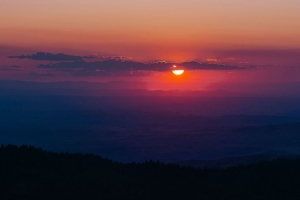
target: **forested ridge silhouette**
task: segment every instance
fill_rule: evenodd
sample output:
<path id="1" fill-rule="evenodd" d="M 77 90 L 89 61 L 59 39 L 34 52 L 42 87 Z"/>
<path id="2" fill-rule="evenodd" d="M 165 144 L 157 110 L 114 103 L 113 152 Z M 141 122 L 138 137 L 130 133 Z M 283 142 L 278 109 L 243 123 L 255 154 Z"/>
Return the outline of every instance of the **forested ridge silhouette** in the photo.
<path id="1" fill-rule="evenodd" d="M 257 199 L 299 199 L 300 193 L 300 159 L 283 158 L 271 161 L 266 161 L 244 166 L 231 167 L 223 169 L 219 168 L 207 168 L 199 169 L 181 166 L 174 164 L 165 164 L 158 161 L 149 161 L 142 163 L 132 163 L 128 164 L 118 163 L 92 154 L 68 153 L 54 153 L 30 146 L 1 145 L 0 150 L 0 199 L 115 199 Z"/>

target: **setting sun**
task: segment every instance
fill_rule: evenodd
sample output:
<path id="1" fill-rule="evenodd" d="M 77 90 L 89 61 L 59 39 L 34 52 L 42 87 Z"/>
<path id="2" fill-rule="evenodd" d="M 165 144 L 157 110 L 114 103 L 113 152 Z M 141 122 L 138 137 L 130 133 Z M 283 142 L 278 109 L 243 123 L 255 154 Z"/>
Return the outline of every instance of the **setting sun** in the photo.
<path id="1" fill-rule="evenodd" d="M 184 73 L 184 70 L 176 69 L 178 67 L 175 65 L 173 65 L 173 71 L 172 69 L 173 74 L 178 75 L 180 75 Z"/>
<path id="2" fill-rule="evenodd" d="M 184 73 L 184 70 L 172 70 L 173 74 L 178 75 L 180 75 Z"/>

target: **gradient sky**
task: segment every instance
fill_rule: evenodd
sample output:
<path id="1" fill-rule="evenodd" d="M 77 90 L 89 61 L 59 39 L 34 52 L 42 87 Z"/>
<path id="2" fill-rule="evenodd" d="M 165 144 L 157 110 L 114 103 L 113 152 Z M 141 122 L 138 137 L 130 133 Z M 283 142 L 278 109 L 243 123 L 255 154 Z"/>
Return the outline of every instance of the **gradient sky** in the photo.
<path id="1" fill-rule="evenodd" d="M 50 1 L 30 0 L 0 0 L 0 55 L 1 79 L 24 79 L 24 73 L 51 77 L 51 72 L 36 68 L 41 64 L 45 64 L 48 62 L 27 59 L 7 58 L 7 56 L 14 56 L 34 54 L 38 52 L 62 53 L 73 55 L 107 57 L 123 56 L 127 59 L 144 62 L 163 60 L 178 63 L 190 60 L 196 60 L 200 62 L 217 63 L 245 67 L 254 66 L 256 73 L 248 69 L 249 74 L 258 74 L 252 80 L 257 81 L 273 80 L 290 81 L 298 81 L 299 70 L 294 68 L 300 67 L 300 16 L 299 12 L 300 0 L 255 0 L 251 1 L 241 0 L 226 0 L 222 1 L 212 0 L 188 0 L 184 1 L 170 0 L 124 0 L 120 1 L 102 0 L 87 0 L 83 1 L 73 0 L 54 0 Z M 247 72 L 237 73 L 242 75 L 232 76 L 238 72 L 234 71 L 228 72 L 215 72 L 215 76 L 207 71 L 199 73 L 193 72 L 195 77 L 203 76 L 205 73 L 210 75 L 201 80 L 211 80 L 206 82 L 215 83 L 221 80 L 244 80 L 243 76 L 248 78 Z M 262 69 L 268 69 L 275 66 L 272 77 L 261 75 L 269 72 L 261 72 Z M 283 71 L 294 77 L 285 79 L 281 77 Z M 92 77 L 88 80 L 99 81 L 99 78 Z M 154 78 L 151 74 L 146 80 Z"/>

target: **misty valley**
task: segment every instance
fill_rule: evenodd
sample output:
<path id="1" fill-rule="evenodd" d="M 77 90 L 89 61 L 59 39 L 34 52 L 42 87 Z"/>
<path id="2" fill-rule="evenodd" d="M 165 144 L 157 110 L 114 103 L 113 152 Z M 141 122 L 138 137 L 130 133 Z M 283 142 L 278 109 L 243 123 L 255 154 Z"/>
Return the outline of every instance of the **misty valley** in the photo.
<path id="1" fill-rule="evenodd" d="M 0 101 L 0 128 L 1 132 L 0 139 L 3 144 L 30 145 L 57 152 L 70 152 L 91 153 L 117 161 L 126 163 L 133 162 L 142 162 L 148 160 L 159 160 L 166 163 L 184 163 L 193 167 L 195 160 L 201 161 L 214 160 L 233 157 L 241 157 L 241 162 L 226 163 L 228 166 L 243 162 L 244 156 L 251 156 L 256 155 L 259 160 L 261 155 L 278 156 L 298 156 L 300 152 L 299 146 L 300 142 L 300 118 L 298 98 L 281 98 L 277 97 L 271 98 L 222 97 L 218 98 L 188 96 L 184 97 L 164 96 L 91 96 L 57 95 L 48 96 L 38 95 L 2 95 Z"/>

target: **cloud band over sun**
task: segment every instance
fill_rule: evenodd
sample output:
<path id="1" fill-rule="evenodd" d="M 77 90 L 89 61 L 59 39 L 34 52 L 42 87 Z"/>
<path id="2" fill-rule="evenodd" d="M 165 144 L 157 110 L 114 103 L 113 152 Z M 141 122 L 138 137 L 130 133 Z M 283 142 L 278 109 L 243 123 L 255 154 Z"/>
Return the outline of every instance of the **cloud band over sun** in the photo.
<path id="1" fill-rule="evenodd" d="M 171 71 L 173 65 L 176 65 L 185 70 L 232 70 L 245 69 L 239 66 L 229 65 L 214 63 L 202 63 L 195 61 L 188 61 L 180 63 L 169 62 L 150 62 L 148 63 L 129 60 L 123 57 L 102 57 L 95 61 L 87 60 L 92 58 L 96 59 L 98 57 L 90 56 L 79 56 L 63 54 L 63 53 L 56 54 L 41 52 L 35 54 L 16 56 L 7 56 L 10 58 L 26 59 L 42 61 L 53 61 L 46 64 L 40 64 L 36 67 L 41 70 L 45 70 L 60 73 L 66 73 L 75 76 L 143 76 L 149 75 L 152 72 L 164 72 Z M 55 63 L 52 62 L 56 61 Z"/>
<path id="2" fill-rule="evenodd" d="M 236 66 L 233 66 L 218 64 L 199 63 L 194 61 L 179 63 L 166 63 L 162 62 L 148 63 L 137 62 L 133 61 L 115 60 L 105 60 L 101 61 L 97 61 L 93 62 L 82 61 L 62 62 L 51 64 L 42 64 L 37 67 L 43 69 L 52 69 L 56 71 L 60 71 L 69 72 L 75 75 L 100 75 L 100 74 L 104 75 L 108 75 L 114 73 L 114 75 L 119 74 L 124 74 L 122 72 L 133 72 L 131 71 L 139 72 L 138 75 L 144 75 L 146 74 L 139 71 L 156 72 L 163 72 L 170 71 L 172 66 L 175 64 L 179 65 L 182 68 L 186 70 L 231 70 L 242 69 Z"/>

